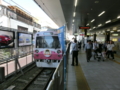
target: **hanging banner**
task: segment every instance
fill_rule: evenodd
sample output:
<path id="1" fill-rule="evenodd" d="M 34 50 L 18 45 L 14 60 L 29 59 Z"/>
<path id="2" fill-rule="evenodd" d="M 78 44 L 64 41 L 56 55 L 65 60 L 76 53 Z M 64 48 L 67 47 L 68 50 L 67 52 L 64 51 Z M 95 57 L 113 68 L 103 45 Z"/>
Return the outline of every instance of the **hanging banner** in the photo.
<path id="1" fill-rule="evenodd" d="M 65 41 L 65 37 L 66 33 L 65 35 L 66 31 L 65 33 L 66 29 L 65 31 L 66 28 L 67 27 L 63 26 L 58 29 L 59 33 L 59 35 L 58 33 L 59 38 L 62 48 L 62 49 L 65 53 L 66 48 Z"/>

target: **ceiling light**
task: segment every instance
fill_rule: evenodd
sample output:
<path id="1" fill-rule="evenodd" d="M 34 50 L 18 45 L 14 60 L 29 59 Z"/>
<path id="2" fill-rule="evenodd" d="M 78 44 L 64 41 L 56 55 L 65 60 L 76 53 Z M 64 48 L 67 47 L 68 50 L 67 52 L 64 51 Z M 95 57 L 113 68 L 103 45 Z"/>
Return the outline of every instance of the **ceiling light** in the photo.
<path id="1" fill-rule="evenodd" d="M 96 20 L 94 19 L 92 20 L 90 21 L 93 22 Z"/>
<path id="2" fill-rule="evenodd" d="M 95 3 L 99 3 L 99 1 L 95 1 Z"/>
<path id="3" fill-rule="evenodd" d="M 74 23 L 74 20 L 73 21 Z"/>
<path id="4" fill-rule="evenodd" d="M 88 26 L 89 26 L 89 24 L 85 25 Z"/>
<path id="5" fill-rule="evenodd" d="M 104 14 L 105 12 L 106 11 L 102 11 L 98 16 L 100 16 Z"/>
<path id="6" fill-rule="evenodd" d="M 102 24 L 99 24 L 98 27 L 102 26 Z"/>
<path id="7" fill-rule="evenodd" d="M 115 31 L 110 31 L 111 33 Z"/>
<path id="8" fill-rule="evenodd" d="M 120 19 L 120 15 L 116 18 L 119 19 Z"/>
<path id="9" fill-rule="evenodd" d="M 110 29 L 107 29 L 107 31 L 110 31 Z"/>
<path id="10" fill-rule="evenodd" d="M 95 28 L 97 27 L 93 27 L 93 29 Z"/>
<path id="11" fill-rule="evenodd" d="M 110 20 L 109 20 L 104 23 L 110 23 L 112 21 Z"/>
<path id="12" fill-rule="evenodd" d="M 120 32 L 120 30 L 116 30 L 119 32 Z"/>
<path id="13" fill-rule="evenodd" d="M 77 5 L 77 1 L 79 0 L 75 0 L 75 8 Z"/>
<path id="14" fill-rule="evenodd" d="M 73 16 L 74 18 L 76 14 L 76 13 L 74 11 Z"/>

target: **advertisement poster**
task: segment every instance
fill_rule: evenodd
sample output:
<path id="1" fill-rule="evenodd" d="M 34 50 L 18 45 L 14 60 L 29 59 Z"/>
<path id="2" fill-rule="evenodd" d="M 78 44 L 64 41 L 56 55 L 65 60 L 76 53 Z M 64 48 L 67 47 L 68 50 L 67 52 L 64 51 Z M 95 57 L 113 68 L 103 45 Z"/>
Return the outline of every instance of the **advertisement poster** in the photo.
<path id="1" fill-rule="evenodd" d="M 18 33 L 19 45 L 19 46 L 23 46 L 32 45 L 32 34 L 20 33 Z"/>
<path id="2" fill-rule="evenodd" d="M 65 41 L 65 26 L 60 27 L 58 30 L 60 30 L 60 33 L 58 34 L 59 38 L 62 48 L 62 49 L 65 53 L 66 48 Z"/>
<path id="3" fill-rule="evenodd" d="M 14 48 L 14 32 L 10 31 L 4 31 L 0 30 L 0 49 L 7 48 Z"/>

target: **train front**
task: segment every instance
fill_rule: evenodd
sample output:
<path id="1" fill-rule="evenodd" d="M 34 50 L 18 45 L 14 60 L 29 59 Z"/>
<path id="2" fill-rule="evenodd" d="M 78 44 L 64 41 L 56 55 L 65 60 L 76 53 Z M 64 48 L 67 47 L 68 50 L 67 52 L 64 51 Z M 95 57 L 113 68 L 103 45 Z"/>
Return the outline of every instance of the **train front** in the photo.
<path id="1" fill-rule="evenodd" d="M 46 67 L 52 68 L 56 68 L 62 58 L 62 54 L 63 56 L 61 45 L 59 40 L 58 35 L 44 34 L 44 32 L 41 36 L 41 34 L 37 34 L 36 39 L 36 43 L 34 53 L 34 58 L 36 61 L 37 68 L 38 67 L 44 67 L 48 68 Z"/>

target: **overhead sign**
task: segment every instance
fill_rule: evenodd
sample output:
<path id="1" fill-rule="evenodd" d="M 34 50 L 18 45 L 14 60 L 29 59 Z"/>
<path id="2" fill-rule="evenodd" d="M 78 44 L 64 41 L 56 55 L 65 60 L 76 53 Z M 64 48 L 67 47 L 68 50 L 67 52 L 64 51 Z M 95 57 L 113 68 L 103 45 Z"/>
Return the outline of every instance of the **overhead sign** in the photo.
<path id="1" fill-rule="evenodd" d="M 80 36 L 84 36 L 84 34 L 80 34 Z"/>
<path id="2" fill-rule="evenodd" d="M 83 27 L 79 26 L 79 29 L 90 29 L 90 27 Z"/>

